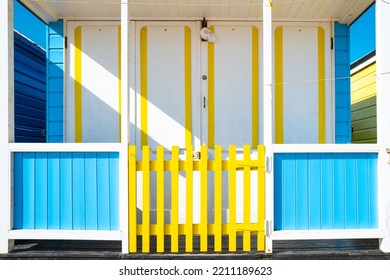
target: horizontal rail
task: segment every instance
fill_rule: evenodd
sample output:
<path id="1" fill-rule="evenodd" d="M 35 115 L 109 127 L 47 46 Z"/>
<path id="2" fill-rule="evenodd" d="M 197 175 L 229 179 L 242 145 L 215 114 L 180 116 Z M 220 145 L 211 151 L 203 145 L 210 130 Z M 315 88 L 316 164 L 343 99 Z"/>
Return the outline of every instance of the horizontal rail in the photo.
<path id="1" fill-rule="evenodd" d="M 332 230 L 296 230 L 276 231 L 272 233 L 271 238 L 274 240 L 302 240 L 331 239 L 352 239 L 375 238 L 381 238 L 385 237 L 384 231 L 380 229 L 352 229 L 345 230 L 341 229 L 339 230 L 336 229 Z"/>
<path id="2" fill-rule="evenodd" d="M 274 144 L 266 148 L 276 153 L 379 153 L 380 149 L 381 149 L 381 145 L 375 144 Z"/>
<path id="3" fill-rule="evenodd" d="M 120 152 L 124 145 L 117 143 L 10 143 L 9 148 L 10 152 Z"/>
<path id="4" fill-rule="evenodd" d="M 122 240 L 122 232 L 118 231 L 106 231 L 84 230 L 24 230 L 12 230 L 8 232 L 8 238 L 11 239 L 21 240 L 25 239 L 42 240 L 42 239 L 47 240 L 99 240 L 114 241 L 118 241 Z"/>

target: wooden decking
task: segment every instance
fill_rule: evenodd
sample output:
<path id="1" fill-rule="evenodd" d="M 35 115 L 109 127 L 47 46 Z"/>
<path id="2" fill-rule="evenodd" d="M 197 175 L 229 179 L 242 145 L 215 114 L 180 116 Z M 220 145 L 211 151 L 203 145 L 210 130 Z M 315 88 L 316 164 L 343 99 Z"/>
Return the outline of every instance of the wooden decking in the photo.
<path id="1" fill-rule="evenodd" d="M 186 253 L 183 251 L 175 254 L 169 253 L 155 253 L 154 241 L 151 242 L 151 253 L 121 254 L 121 246 L 120 242 L 84 241 L 28 240 L 15 241 L 14 250 L 8 254 L 0 255 L 0 259 L 90 259 L 115 260 L 126 259 L 220 259 L 250 259 L 287 260 L 291 259 L 304 260 L 332 260 L 336 259 L 363 260 L 375 259 L 380 260 L 390 259 L 390 254 L 386 254 L 379 250 L 378 240 L 374 239 L 367 240 L 322 240 L 300 241 L 274 241 L 274 252 L 271 254 L 266 254 L 254 251 L 250 252 L 244 252 L 230 253 L 225 250 L 221 253 L 199 253 L 197 243 L 194 244 L 195 253 Z"/>

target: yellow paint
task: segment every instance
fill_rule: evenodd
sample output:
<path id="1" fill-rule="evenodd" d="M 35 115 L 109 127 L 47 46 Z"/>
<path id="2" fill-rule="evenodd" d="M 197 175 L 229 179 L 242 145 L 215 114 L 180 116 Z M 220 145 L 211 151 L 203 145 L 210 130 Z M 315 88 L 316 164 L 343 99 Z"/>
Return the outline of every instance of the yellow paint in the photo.
<path id="1" fill-rule="evenodd" d="M 75 29 L 74 33 L 75 39 L 75 50 L 74 48 L 75 56 L 75 66 L 74 64 L 75 70 L 75 94 L 74 98 L 75 106 L 75 143 L 82 143 L 82 27 L 80 26 Z"/>
<path id="2" fill-rule="evenodd" d="M 218 145 L 215 148 L 215 165 L 214 163 L 215 179 L 214 190 L 215 196 L 214 201 L 215 199 L 215 204 L 214 209 L 215 207 L 214 218 L 215 222 L 214 245 L 214 251 L 218 252 L 222 251 L 222 146 Z"/>
<path id="3" fill-rule="evenodd" d="M 121 124 L 122 106 L 122 84 L 121 65 L 122 67 L 121 60 L 121 26 L 118 26 L 118 72 L 118 118 L 119 139 L 119 142 L 121 142 Z"/>
<path id="4" fill-rule="evenodd" d="M 253 26 L 252 29 L 252 147 L 256 148 L 258 144 L 259 124 L 259 106 L 258 108 L 259 100 L 259 54 L 258 31 L 257 27 Z"/>
<path id="5" fill-rule="evenodd" d="M 186 224 L 185 228 L 186 232 L 185 243 L 185 252 L 193 252 L 193 149 L 191 145 L 186 148 L 186 172 L 185 177 L 186 175 Z"/>
<path id="6" fill-rule="evenodd" d="M 171 252 L 178 252 L 178 245 L 179 241 L 178 237 L 179 233 L 178 216 L 178 209 L 179 195 L 178 197 L 179 189 L 179 147 L 177 146 L 172 147 L 171 168 L 171 212 L 171 248 Z"/>
<path id="7" fill-rule="evenodd" d="M 376 64 L 375 62 L 353 74 L 351 77 L 351 104 L 354 104 L 363 101 L 372 97 L 376 96 Z"/>
<path id="8" fill-rule="evenodd" d="M 318 143 L 323 145 L 326 141 L 325 121 L 325 36 L 324 31 L 322 27 L 318 27 Z"/>
<path id="9" fill-rule="evenodd" d="M 142 27 L 140 34 L 140 81 L 141 109 L 141 146 L 148 145 L 148 56 L 147 52 L 148 48 L 147 43 L 147 27 Z"/>
<path id="10" fill-rule="evenodd" d="M 157 149 L 157 252 L 164 252 L 164 213 L 165 209 L 164 204 L 164 147 L 160 146 Z"/>
<path id="11" fill-rule="evenodd" d="M 251 178 L 250 170 L 250 166 L 245 166 L 244 169 L 244 186 L 243 184 L 244 192 L 243 196 L 244 214 L 244 225 L 246 226 L 250 225 L 251 200 L 251 183 L 250 176 Z M 251 232 L 249 231 L 244 231 L 243 236 L 243 250 L 246 251 L 250 251 L 251 247 Z M 250 160 L 250 155 L 251 151 L 249 145 L 244 145 L 244 160 Z"/>
<path id="12" fill-rule="evenodd" d="M 275 32 L 275 144 L 284 144 L 284 114 L 283 109 L 284 111 L 283 92 L 284 88 L 283 87 L 284 76 L 283 71 L 283 27 L 279 26 Z"/>
<path id="13" fill-rule="evenodd" d="M 136 187 L 137 189 L 136 182 L 136 146 L 129 146 L 128 150 L 129 156 L 129 183 L 128 200 L 129 206 L 128 204 L 129 213 L 128 217 L 129 233 L 129 252 L 133 253 L 137 252 L 137 219 L 136 221 L 137 213 L 137 194 Z"/>
<path id="14" fill-rule="evenodd" d="M 149 233 L 150 227 L 150 171 L 149 166 L 150 152 L 150 148 L 147 146 L 143 146 L 142 151 L 142 159 L 143 157 L 142 165 L 143 169 L 142 178 L 142 252 L 150 252 L 150 231 Z"/>
<path id="15" fill-rule="evenodd" d="M 200 195 L 201 203 L 200 214 L 201 212 L 200 221 L 200 226 L 201 230 L 200 237 L 200 251 L 205 253 L 208 249 L 208 234 L 207 230 L 208 218 L 208 166 L 208 151 L 206 146 L 201 146 L 200 172 L 201 180 Z"/>
<path id="16" fill-rule="evenodd" d="M 214 148 L 215 142 L 214 133 L 215 117 L 214 113 L 215 80 L 215 71 L 214 50 L 215 46 L 213 42 L 208 42 L 208 147 L 210 148 Z M 212 26 L 209 28 L 213 33 L 214 31 L 214 26 Z"/>
<path id="17" fill-rule="evenodd" d="M 236 226 L 236 146 L 232 145 L 229 148 L 229 187 L 228 185 L 229 191 L 229 197 L 228 201 L 229 209 L 229 251 L 236 251 L 236 231 L 237 233 Z"/>
<path id="18" fill-rule="evenodd" d="M 192 67 L 191 60 L 192 62 L 191 51 L 191 30 L 189 27 L 185 27 L 184 42 L 184 49 L 185 71 L 184 69 L 185 75 L 185 143 L 186 147 L 191 146 L 192 144 Z"/>

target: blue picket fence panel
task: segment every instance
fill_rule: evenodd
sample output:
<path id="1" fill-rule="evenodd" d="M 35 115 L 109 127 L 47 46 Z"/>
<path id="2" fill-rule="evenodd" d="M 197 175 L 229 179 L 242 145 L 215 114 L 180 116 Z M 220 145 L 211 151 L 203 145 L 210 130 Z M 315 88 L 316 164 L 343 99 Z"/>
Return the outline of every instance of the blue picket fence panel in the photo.
<path id="1" fill-rule="evenodd" d="M 48 229 L 79 230 L 119 230 L 119 154 L 115 152 L 46 152 L 15 152 L 14 157 L 14 229 Z"/>
<path id="2" fill-rule="evenodd" d="M 378 194 L 377 171 L 377 154 L 373 153 L 287 153 L 283 154 L 275 154 L 274 171 L 275 169 L 274 196 L 275 230 L 304 230 L 327 229 L 365 229 L 378 227 Z"/>

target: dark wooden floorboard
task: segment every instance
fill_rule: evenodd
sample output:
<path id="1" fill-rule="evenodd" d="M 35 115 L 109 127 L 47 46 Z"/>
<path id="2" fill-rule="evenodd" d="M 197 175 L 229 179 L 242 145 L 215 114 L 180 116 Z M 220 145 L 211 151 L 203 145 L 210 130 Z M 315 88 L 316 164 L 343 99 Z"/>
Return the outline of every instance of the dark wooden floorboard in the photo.
<path id="1" fill-rule="evenodd" d="M 242 240 L 238 237 L 238 252 L 232 253 L 227 251 L 227 239 L 224 239 L 224 250 L 220 253 L 209 252 L 203 253 L 199 252 L 199 238 L 194 238 L 194 253 L 186 253 L 184 250 L 184 238 L 180 238 L 180 249 L 179 253 L 169 253 L 169 239 L 166 240 L 167 253 L 156 253 L 156 244 L 153 237 L 150 242 L 151 246 L 151 252 L 147 254 L 140 252 L 133 254 L 121 254 L 121 243 L 114 241 L 74 241 L 52 240 L 23 240 L 15 241 L 15 246 L 13 251 L 8 254 L 0 255 L 0 259 L 227 259 L 268 259 L 272 260 L 285 259 L 296 259 L 300 260 L 313 259 L 331 260 L 338 259 L 390 259 L 390 254 L 386 254 L 379 250 L 379 242 L 377 239 L 359 240 L 321 240 L 299 241 L 274 241 L 273 254 L 267 254 L 253 250 L 252 252 L 242 252 L 240 244 Z M 254 238 L 252 242 L 255 248 L 256 239 Z M 213 240 L 208 240 L 211 248 Z"/>

